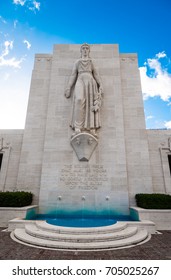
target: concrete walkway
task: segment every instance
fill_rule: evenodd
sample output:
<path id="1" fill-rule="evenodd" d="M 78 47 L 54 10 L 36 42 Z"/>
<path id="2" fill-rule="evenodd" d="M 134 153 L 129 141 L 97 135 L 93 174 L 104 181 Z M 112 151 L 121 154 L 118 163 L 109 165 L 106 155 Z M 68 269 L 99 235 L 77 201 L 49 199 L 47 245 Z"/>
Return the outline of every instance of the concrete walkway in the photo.
<path id="1" fill-rule="evenodd" d="M 4 229 L 0 227 L 0 260 L 77 260 L 98 260 L 102 259 L 107 260 L 171 260 L 171 231 L 159 231 L 163 234 L 158 234 L 152 235 L 152 238 L 148 242 L 141 245 L 126 249 L 97 251 L 86 252 L 72 251 L 57 251 L 53 250 L 39 249 L 27 246 L 14 242 L 10 237 L 10 233 L 2 231 Z"/>

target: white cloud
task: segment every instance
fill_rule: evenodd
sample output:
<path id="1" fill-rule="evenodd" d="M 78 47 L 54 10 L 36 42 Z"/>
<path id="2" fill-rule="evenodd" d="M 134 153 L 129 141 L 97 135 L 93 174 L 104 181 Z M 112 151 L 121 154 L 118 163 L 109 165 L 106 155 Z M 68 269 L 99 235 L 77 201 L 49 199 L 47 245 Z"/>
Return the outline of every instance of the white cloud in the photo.
<path id="1" fill-rule="evenodd" d="M 40 10 L 40 2 L 34 1 L 33 0 L 33 5 L 35 9 Z"/>
<path id="2" fill-rule="evenodd" d="M 13 0 L 13 4 L 23 6 L 25 6 L 30 10 L 34 12 L 36 12 L 36 10 L 39 11 L 40 9 L 40 2 L 38 2 L 34 0 Z"/>
<path id="3" fill-rule="evenodd" d="M 2 57 L 0 57 L 0 66 L 7 66 L 17 68 L 21 68 L 21 65 L 19 65 L 23 62 L 24 58 L 22 58 L 19 60 L 18 60 L 14 57 L 13 57 L 9 59 L 5 59 Z"/>
<path id="4" fill-rule="evenodd" d="M 12 51 L 13 47 L 13 41 L 5 41 L 4 44 L 4 48 L 1 54 L 0 55 L 0 66 L 7 66 L 16 68 L 20 68 L 21 67 L 20 65 L 22 62 L 24 58 L 22 58 L 18 60 L 15 57 L 9 58 L 6 57 L 9 55 L 11 49 Z"/>
<path id="5" fill-rule="evenodd" d="M 30 49 L 31 47 L 31 45 L 29 41 L 28 40 L 24 40 L 23 43 L 26 44 L 27 49 Z"/>
<path id="6" fill-rule="evenodd" d="M 150 115 L 146 117 L 146 120 L 153 119 L 155 117 L 151 115 Z"/>
<path id="7" fill-rule="evenodd" d="M 141 82 L 144 99 L 149 99 L 147 98 L 152 97 L 159 96 L 162 100 L 166 101 L 168 101 L 171 96 L 171 75 L 168 71 L 164 66 L 165 66 L 162 62 L 161 64 L 161 59 L 166 58 L 167 58 L 167 56 L 164 51 L 157 54 L 156 54 L 155 58 L 149 58 L 145 64 L 144 62 L 144 66 L 139 68 L 140 72 Z"/>
<path id="8" fill-rule="evenodd" d="M 10 75 L 9 73 L 5 73 L 4 76 L 4 80 L 7 81 L 9 79 Z"/>
<path id="9" fill-rule="evenodd" d="M 19 71 L 15 69 L 11 68 L 0 68 L 0 98 L 1 102 L 0 117 L 0 129 L 19 129 L 24 128 L 25 119 L 27 108 L 29 92 L 30 82 L 31 71 L 31 67 L 27 65 L 27 69 L 21 68 Z M 10 80 L 5 80 L 5 76 Z"/>
<path id="10" fill-rule="evenodd" d="M 166 56 L 165 51 L 161 51 L 163 52 L 158 52 L 160 53 L 156 54 L 156 57 L 160 59 L 161 58 L 167 57 Z"/>
<path id="11" fill-rule="evenodd" d="M 18 128 L 19 129 L 24 128 L 24 125 L 26 112 L 28 97 L 28 89 L 22 83 L 27 81 L 25 81 L 22 76 L 22 78 L 20 82 L 18 84 L 18 80 L 14 81 L 11 76 L 10 80 L 11 88 L 11 90 L 8 86 L 8 83 L 5 81 L 3 86 L 0 87 L 3 89 L 0 93 L 1 104 L 0 117 L 0 129 L 14 129 Z M 2 81 L 1 84 L 3 84 Z"/>
<path id="12" fill-rule="evenodd" d="M 8 22 L 1 16 L 0 17 L 0 21 L 5 24 Z"/>
<path id="13" fill-rule="evenodd" d="M 14 28 L 18 27 L 17 26 L 18 20 L 14 20 Z"/>
<path id="14" fill-rule="evenodd" d="M 27 0 L 13 0 L 13 4 L 24 6 L 24 5 Z"/>
<path id="15" fill-rule="evenodd" d="M 171 129 L 171 121 L 168 121 L 164 123 L 164 125 L 167 129 Z"/>
<path id="16" fill-rule="evenodd" d="M 4 42 L 4 47 L 5 47 L 2 53 L 2 56 L 5 56 L 9 54 L 9 51 L 13 49 L 13 41 L 8 41 L 8 40 Z"/>

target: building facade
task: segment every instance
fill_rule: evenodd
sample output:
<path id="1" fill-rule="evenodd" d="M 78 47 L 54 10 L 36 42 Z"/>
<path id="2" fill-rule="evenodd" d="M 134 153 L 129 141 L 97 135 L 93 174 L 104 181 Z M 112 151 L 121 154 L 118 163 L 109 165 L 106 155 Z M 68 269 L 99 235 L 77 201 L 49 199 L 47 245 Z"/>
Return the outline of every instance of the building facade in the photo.
<path id="1" fill-rule="evenodd" d="M 98 71 L 103 86 L 102 105 L 100 110 L 101 126 L 97 132 L 97 137 L 86 140 L 88 136 L 83 133 L 84 138 L 76 138 L 74 145 L 72 141 L 73 130 L 69 125 L 73 103 L 72 94 L 70 99 L 65 97 L 65 92 L 73 72 L 73 65 L 80 57 L 80 51 L 81 45 L 67 44 L 63 45 L 54 45 L 53 54 L 36 54 L 31 82 L 25 130 L 0 130 L 0 191 L 19 190 L 31 191 L 34 195 L 34 203 L 39 204 L 40 212 L 52 213 L 57 211 L 78 211 L 83 208 L 89 213 L 104 213 L 127 214 L 130 206 L 135 206 L 135 193 L 166 193 L 171 194 L 171 134 L 169 130 L 147 130 L 145 126 L 144 110 L 137 58 L 137 54 L 121 54 L 117 45 L 90 45 L 90 57 Z M 92 145 L 94 145 L 89 157 L 85 157 Z M 81 157 L 83 161 L 78 157 L 82 152 L 86 153 Z M 82 146 L 85 140 L 89 143 Z M 78 154 L 74 147 L 78 148 Z"/>

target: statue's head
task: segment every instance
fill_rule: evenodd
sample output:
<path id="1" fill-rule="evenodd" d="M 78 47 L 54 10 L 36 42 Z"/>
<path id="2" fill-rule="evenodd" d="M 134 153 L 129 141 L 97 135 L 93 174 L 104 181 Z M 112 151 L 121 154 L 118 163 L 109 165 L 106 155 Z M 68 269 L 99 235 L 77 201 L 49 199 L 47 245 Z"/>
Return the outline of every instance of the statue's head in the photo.
<path id="1" fill-rule="evenodd" d="M 83 44 L 82 45 L 80 50 L 81 52 L 81 57 L 89 57 L 90 50 L 90 46 L 86 43 L 85 43 Z"/>

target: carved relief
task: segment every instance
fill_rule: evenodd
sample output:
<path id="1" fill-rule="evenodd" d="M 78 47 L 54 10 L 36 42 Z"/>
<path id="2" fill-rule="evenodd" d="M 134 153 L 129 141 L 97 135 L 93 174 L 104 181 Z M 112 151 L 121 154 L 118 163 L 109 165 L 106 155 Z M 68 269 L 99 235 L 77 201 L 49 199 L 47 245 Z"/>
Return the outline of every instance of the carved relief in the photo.
<path id="1" fill-rule="evenodd" d="M 65 165 L 61 170 L 60 174 L 59 181 L 60 186 L 71 189 L 86 190 L 94 190 L 103 187 L 107 184 L 108 184 L 108 178 L 107 171 L 103 165 L 91 165 L 87 166 L 75 165 Z"/>
<path id="2" fill-rule="evenodd" d="M 72 111 L 70 125 L 74 131 L 73 138 L 77 134 L 85 131 L 97 137 L 96 130 L 101 127 L 100 115 L 100 111 L 103 91 L 101 81 L 97 71 L 95 68 L 92 60 L 89 56 L 90 48 L 88 44 L 83 44 L 81 47 L 81 58 L 77 60 L 73 68 L 73 70 L 69 80 L 68 86 L 65 91 L 65 95 L 68 99 L 71 95 L 73 89 L 73 98 Z"/>
<path id="3" fill-rule="evenodd" d="M 76 153 L 79 160 L 83 161 L 88 161 L 92 153 L 97 145 L 97 136 L 96 132 L 101 126 L 100 114 L 100 110 L 102 102 L 102 96 L 103 90 L 101 80 L 92 60 L 89 56 L 90 50 L 90 46 L 87 44 L 83 44 L 81 47 L 81 58 L 77 60 L 73 68 L 72 73 L 69 80 L 68 86 L 65 91 L 66 98 L 70 98 L 72 90 L 73 94 L 72 111 L 71 116 L 70 125 L 74 132 L 71 137 L 71 144 Z M 79 137 L 74 138 L 77 134 Z"/>
<path id="4" fill-rule="evenodd" d="M 160 142 L 160 145 L 161 149 L 165 149 L 168 150 L 168 148 L 171 152 L 171 138 L 170 136 L 167 140 Z"/>
<path id="5" fill-rule="evenodd" d="M 71 144 L 80 162 L 81 161 L 89 161 L 90 158 L 92 154 L 98 143 L 96 138 L 92 135 L 88 133 L 81 133 L 79 134 L 74 136 L 71 140 Z"/>
<path id="6" fill-rule="evenodd" d="M 1 137 L 0 142 L 0 151 L 5 150 L 3 149 L 8 149 L 10 147 L 10 143 L 9 142 L 5 142 L 3 137 L 2 139 Z"/>

